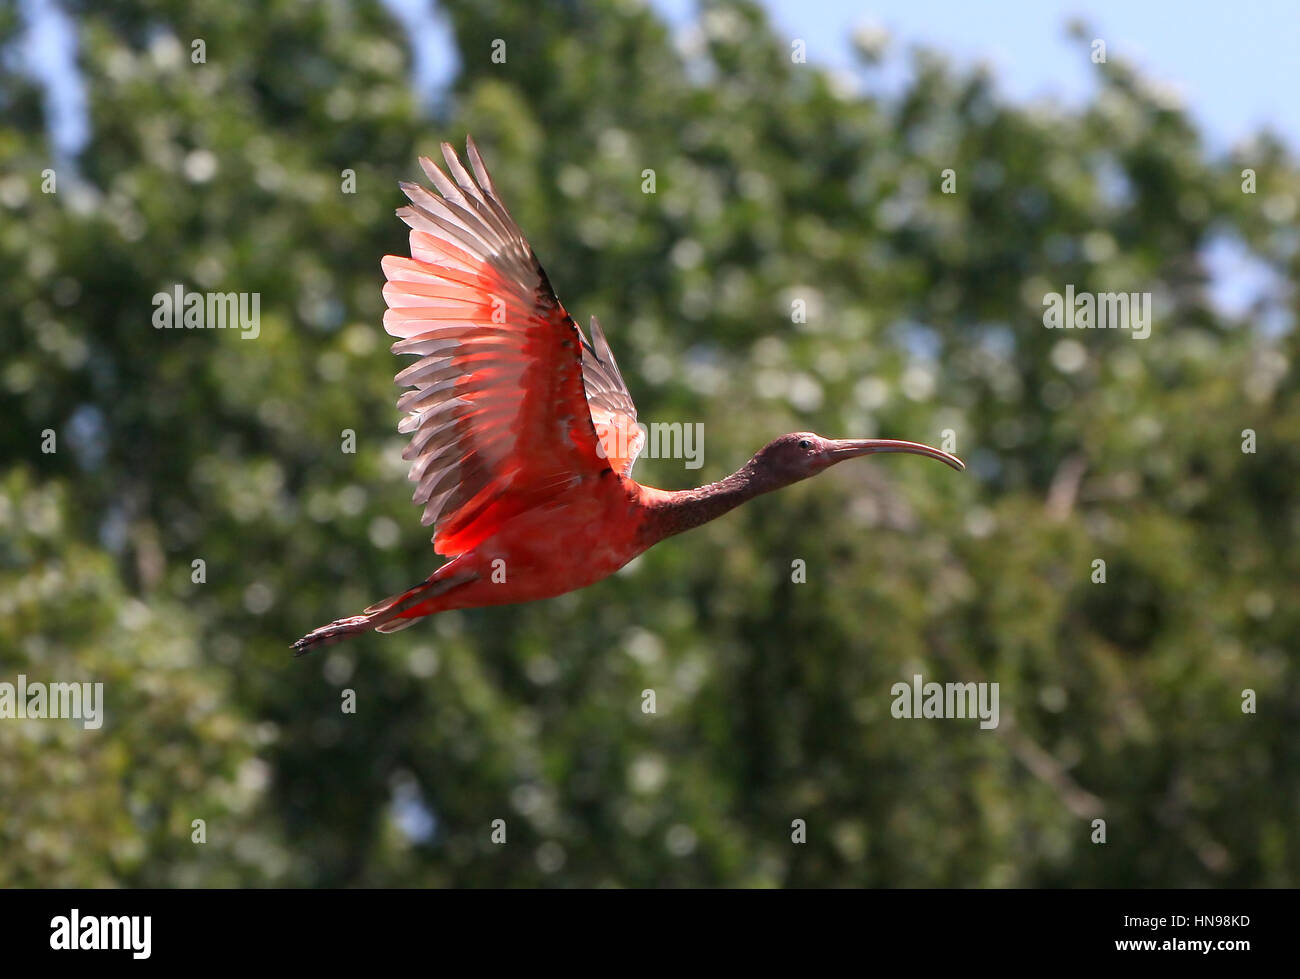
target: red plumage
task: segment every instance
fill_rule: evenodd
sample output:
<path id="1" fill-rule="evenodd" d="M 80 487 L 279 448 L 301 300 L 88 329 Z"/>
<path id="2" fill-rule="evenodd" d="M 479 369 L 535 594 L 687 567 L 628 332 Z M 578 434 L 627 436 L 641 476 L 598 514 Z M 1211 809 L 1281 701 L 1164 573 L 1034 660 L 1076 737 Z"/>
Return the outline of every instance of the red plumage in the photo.
<path id="1" fill-rule="evenodd" d="M 385 256 L 385 331 L 398 338 L 392 350 L 420 358 L 397 375 L 397 384 L 412 387 L 397 403 L 406 414 L 397 428 L 412 435 L 405 457 L 436 551 L 451 559 L 418 586 L 312 632 L 293 645 L 298 654 L 367 630 L 393 632 L 437 611 L 544 599 L 600 581 L 659 540 L 717 516 L 756 495 L 812 475 L 845 458 L 881 451 L 914 452 L 962 467 L 957 459 L 929 446 L 884 440 L 828 440 L 810 433 L 794 433 L 771 442 L 734 475 L 702 489 L 673 493 L 639 485 L 629 475 L 644 440 L 633 402 L 599 324 L 593 317 L 589 341 L 555 296 L 546 274 L 496 191 L 471 138 L 467 147 L 472 176 L 447 143 L 441 146 L 451 178 L 425 157 L 420 162 L 439 194 L 414 184 L 400 185 L 411 203 L 396 212 L 410 227 L 410 257 Z"/>

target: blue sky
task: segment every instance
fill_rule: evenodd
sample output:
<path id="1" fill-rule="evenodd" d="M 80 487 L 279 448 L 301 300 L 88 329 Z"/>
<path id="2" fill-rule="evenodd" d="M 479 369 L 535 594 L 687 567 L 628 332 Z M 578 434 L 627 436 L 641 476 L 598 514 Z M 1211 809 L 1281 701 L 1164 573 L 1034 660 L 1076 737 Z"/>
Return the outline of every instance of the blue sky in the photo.
<path id="1" fill-rule="evenodd" d="M 1279 130 L 1293 147 L 1300 145 L 1300 3 L 1295 0 L 1086 0 L 878 0 L 872 3 L 843 0 L 769 0 L 764 4 L 784 33 L 806 40 L 810 58 L 832 66 L 850 65 L 847 39 L 854 28 L 865 23 L 885 28 L 893 39 L 893 57 L 915 44 L 932 45 L 964 63 L 992 62 L 1002 92 L 1017 101 L 1053 95 L 1072 105 L 1092 92 L 1092 66 L 1082 57 L 1078 42 L 1066 38 L 1065 25 L 1076 17 L 1089 25 L 1091 36 L 1106 41 L 1108 57 L 1132 60 L 1150 76 L 1177 89 L 1215 148 L 1224 149 L 1266 123 Z M 654 7 L 668 12 L 673 22 L 684 22 L 695 4 L 689 0 L 655 0 Z"/>

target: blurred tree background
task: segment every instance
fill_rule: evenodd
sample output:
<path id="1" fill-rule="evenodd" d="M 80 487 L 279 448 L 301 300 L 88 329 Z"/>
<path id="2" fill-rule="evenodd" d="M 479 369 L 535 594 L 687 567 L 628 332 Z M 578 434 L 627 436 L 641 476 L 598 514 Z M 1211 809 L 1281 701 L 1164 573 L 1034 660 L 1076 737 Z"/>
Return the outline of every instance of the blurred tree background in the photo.
<path id="1" fill-rule="evenodd" d="M 1209 302 L 1205 248 L 1227 240 L 1288 284 L 1300 270 L 1300 166 L 1282 140 L 1266 134 L 1229 153 L 1211 153 L 1187 113 L 1120 58 L 1096 67 L 1096 95 L 1082 108 L 1007 103 L 988 74 L 916 49 L 901 93 L 879 94 L 880 38 L 859 37 L 860 85 L 791 58 L 791 44 L 752 2 L 705 3 L 683 36 L 631 0 L 535 4 L 458 0 L 441 3 L 462 62 L 449 90 L 423 102 L 413 87 L 411 40 L 379 0 L 234 4 L 212 0 L 65 0 L 89 100 L 89 141 L 72 160 L 51 148 L 41 90 L 22 67 L 24 7 L 0 1 L 0 679 L 104 681 L 107 722 L 96 732 L 70 722 L 0 721 L 0 885 L 1294 886 L 1300 882 L 1299 437 L 1295 291 L 1280 287 L 1241 317 Z M 673 489 L 721 477 L 786 430 L 938 441 L 951 429 L 968 473 L 898 456 L 846 465 L 655 549 L 604 584 L 542 604 L 442 614 L 394 637 L 368 637 L 293 661 L 287 644 L 308 630 L 422 579 L 437 565 L 401 463 L 378 259 L 406 249 L 396 181 L 418 175 L 416 156 L 471 133 L 571 313 L 601 316 L 645 420 L 703 422 L 705 467 L 643 459 L 637 477 Z M 893 719 L 890 686 L 912 677 L 1000 682 L 1002 726 Z M 1077 290 L 1153 292 L 1152 335 L 1044 330 L 1042 298 L 1072 283 Z M 152 295 L 186 289 L 261 293 L 261 333 L 154 330 Z M 492 820 L 506 820 L 508 844 L 490 842 Z M 791 843 L 793 819 L 807 821 L 807 843 Z M 206 820 L 207 843 L 191 843 L 192 820 Z"/>

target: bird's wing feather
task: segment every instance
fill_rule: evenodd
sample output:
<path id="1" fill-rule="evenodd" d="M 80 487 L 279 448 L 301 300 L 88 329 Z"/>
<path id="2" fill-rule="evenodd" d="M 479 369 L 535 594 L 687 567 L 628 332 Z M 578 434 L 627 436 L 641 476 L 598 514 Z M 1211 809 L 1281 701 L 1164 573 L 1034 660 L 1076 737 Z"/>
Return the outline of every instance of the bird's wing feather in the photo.
<path id="1" fill-rule="evenodd" d="M 614 470 L 624 476 L 629 476 L 636 459 L 644 445 L 645 433 L 637 424 L 636 408 L 598 320 L 593 316 L 590 321 L 591 343 L 583 336 L 582 363 L 584 384 L 595 430 L 600 440 L 602 452 Z"/>
<path id="2" fill-rule="evenodd" d="M 585 339 L 556 297 L 539 262 L 496 191 L 472 140 L 467 144 L 472 177 L 448 143 L 441 146 L 451 179 L 426 157 L 420 162 L 440 195 L 414 184 L 401 185 L 411 204 L 396 211 L 410 227 L 411 257 L 385 256 L 385 330 L 399 339 L 391 350 L 421 357 L 395 377 L 398 384 L 413 387 L 397 403 L 406 414 L 398 429 L 413 436 L 403 457 L 412 462 L 409 478 L 418 485 L 413 500 L 425 506 L 422 523 L 435 525 L 434 548 L 446 557 L 464 553 L 491 535 L 504 520 L 611 468 L 601 451 L 584 388 Z"/>

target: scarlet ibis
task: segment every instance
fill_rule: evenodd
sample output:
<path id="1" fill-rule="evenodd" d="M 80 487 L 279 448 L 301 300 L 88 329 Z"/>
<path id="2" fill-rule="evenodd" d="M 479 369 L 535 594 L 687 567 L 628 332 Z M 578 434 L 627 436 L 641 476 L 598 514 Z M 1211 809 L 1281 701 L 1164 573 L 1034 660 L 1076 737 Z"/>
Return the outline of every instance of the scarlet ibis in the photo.
<path id="1" fill-rule="evenodd" d="M 399 397 L 400 431 L 413 436 L 402 457 L 412 463 L 408 478 L 417 484 L 413 501 L 424 506 L 422 524 L 434 526 L 434 551 L 450 559 L 424 581 L 355 615 L 318 628 L 292 645 L 297 655 L 369 630 L 391 633 L 444 610 L 517 603 L 552 597 L 596 583 L 666 537 L 703 524 L 757 496 L 811 477 L 844 460 L 881 452 L 914 453 L 963 469 L 960 459 L 926 444 L 884 439 L 829 439 L 810 432 L 789 433 L 767 444 L 733 475 L 701 488 L 671 492 L 639 484 L 629 474 L 645 440 L 632 399 L 597 319 L 591 318 L 589 340 L 562 306 L 537 258 L 495 188 L 472 139 L 466 145 L 472 176 L 448 143 L 441 146 L 450 177 L 426 157 L 419 162 L 439 194 L 411 182 L 399 185 L 411 203 L 396 212 L 409 227 L 410 257 L 384 256 L 385 330 L 398 339 L 391 350 L 420 357 L 395 376 L 396 384 L 413 388 Z"/>

